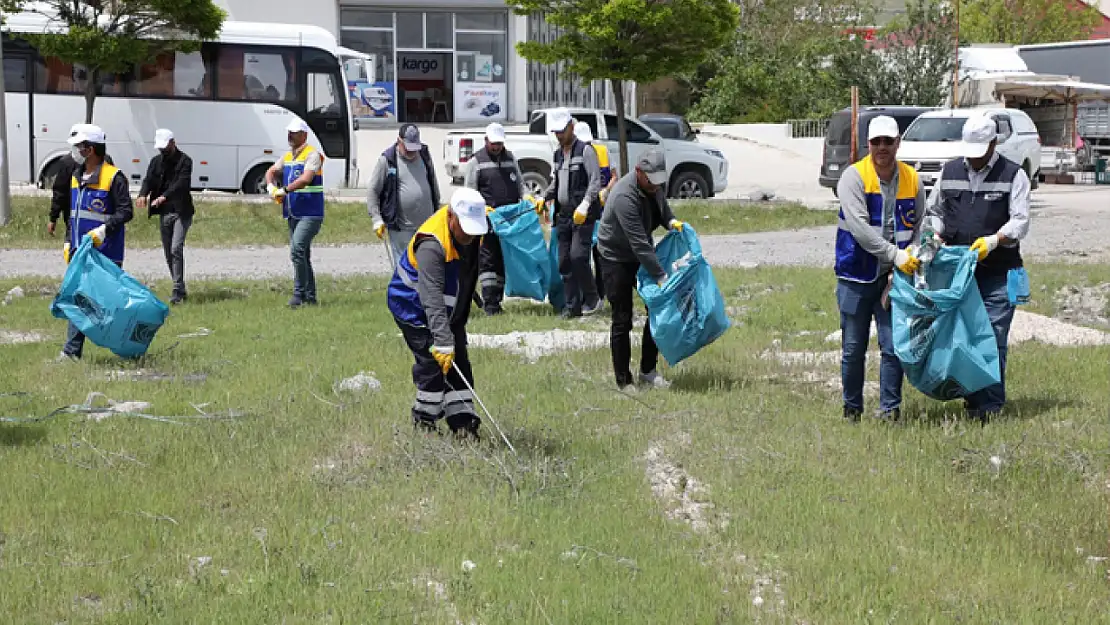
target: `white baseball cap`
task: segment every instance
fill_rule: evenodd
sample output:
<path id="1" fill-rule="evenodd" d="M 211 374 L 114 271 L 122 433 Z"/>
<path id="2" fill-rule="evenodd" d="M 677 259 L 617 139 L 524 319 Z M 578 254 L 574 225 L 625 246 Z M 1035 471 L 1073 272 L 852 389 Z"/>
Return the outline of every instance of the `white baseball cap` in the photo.
<path id="1" fill-rule="evenodd" d="M 166 148 L 169 142 L 174 139 L 173 133 L 168 129 L 161 128 L 156 131 L 154 144 L 155 148 L 160 150 Z"/>
<path id="2" fill-rule="evenodd" d="M 485 138 L 491 143 L 504 143 L 506 139 L 506 135 L 503 126 L 499 123 L 494 122 L 488 125 L 485 130 Z"/>
<path id="3" fill-rule="evenodd" d="M 963 156 L 970 158 L 980 158 L 986 154 L 992 141 L 997 139 L 998 134 L 995 120 L 985 115 L 974 115 L 966 120 L 962 128 Z"/>
<path id="4" fill-rule="evenodd" d="M 881 115 L 873 118 L 870 122 L 868 128 L 868 141 L 881 137 L 896 138 L 900 138 L 900 131 L 896 120 L 889 116 Z"/>
<path id="5" fill-rule="evenodd" d="M 454 192 L 450 201 L 450 208 L 457 217 L 464 232 L 469 235 L 476 236 L 485 235 L 488 231 L 488 223 L 486 215 L 486 201 L 480 193 L 474 189 L 463 187 Z"/>
<path id="6" fill-rule="evenodd" d="M 547 119 L 548 132 L 562 132 L 572 123 L 573 119 L 568 109 L 564 107 L 559 107 L 548 112 Z"/>
<path id="7" fill-rule="evenodd" d="M 574 132 L 577 139 L 585 143 L 590 143 L 594 141 L 591 128 L 587 123 L 579 123 L 578 120 L 574 120 L 575 125 L 574 128 Z"/>
<path id="8" fill-rule="evenodd" d="M 84 142 L 100 144 L 104 144 L 106 140 L 103 130 L 98 126 L 90 124 L 85 124 L 80 126 L 75 134 L 71 135 L 67 142 L 71 145 L 77 145 Z"/>
<path id="9" fill-rule="evenodd" d="M 307 123 L 303 120 L 298 118 L 291 121 L 286 128 L 287 133 L 303 132 L 308 133 L 310 129 Z"/>

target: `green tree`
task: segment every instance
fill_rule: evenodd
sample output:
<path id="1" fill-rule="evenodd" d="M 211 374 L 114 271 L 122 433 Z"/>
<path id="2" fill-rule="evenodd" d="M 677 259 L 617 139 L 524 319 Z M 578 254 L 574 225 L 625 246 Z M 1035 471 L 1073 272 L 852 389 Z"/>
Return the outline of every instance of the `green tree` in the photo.
<path id="1" fill-rule="evenodd" d="M 710 52 L 726 44 L 737 30 L 738 8 L 728 0 L 517 0 L 510 3 L 518 14 L 542 14 L 548 22 L 558 29 L 558 36 L 550 43 L 530 41 L 517 44 L 517 51 L 527 59 L 548 64 L 564 62 L 565 72 L 584 81 L 606 79 L 611 81 L 616 102 L 621 164 L 621 171 L 629 171 L 625 123 L 624 82 L 629 81 L 646 83 L 694 70 Z"/>
<path id="2" fill-rule="evenodd" d="M 951 79 L 955 66 L 955 18 L 943 0 L 909 0 L 902 16 L 880 32 L 874 41 L 866 42 L 861 38 L 853 41 L 847 49 L 835 58 L 833 63 L 843 92 L 853 86 L 859 87 L 861 104 L 941 106 L 950 92 Z"/>
<path id="3" fill-rule="evenodd" d="M 849 30 L 871 22 L 875 10 L 868 0 L 739 0 L 742 26 L 731 47 L 719 53 L 716 62 L 716 73 L 695 96 L 701 96 L 692 109 L 691 117 L 719 122 L 779 122 L 793 118 L 823 117 L 842 107 L 846 96 L 836 75 L 833 60 L 850 47 Z"/>
<path id="4" fill-rule="evenodd" d="M 202 41 L 217 38 L 226 13 L 209 0 L 5 0 L 0 8 L 9 11 L 25 11 L 44 15 L 52 21 L 51 34 L 16 34 L 32 43 L 45 57 L 53 57 L 85 68 L 86 123 L 91 123 L 102 75 L 126 72 L 168 51 L 196 51 Z"/>
<path id="5" fill-rule="evenodd" d="M 1081 0 L 960 0 L 960 40 L 975 43 L 1006 43 L 1014 45 L 1045 43 L 1086 39 L 1101 21 L 1101 14 L 1098 8 Z"/>

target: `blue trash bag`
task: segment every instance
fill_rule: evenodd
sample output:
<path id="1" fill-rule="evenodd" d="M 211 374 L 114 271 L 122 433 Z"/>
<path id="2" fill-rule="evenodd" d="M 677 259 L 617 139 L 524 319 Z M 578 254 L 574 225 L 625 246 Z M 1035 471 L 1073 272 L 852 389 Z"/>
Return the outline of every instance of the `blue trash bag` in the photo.
<path id="1" fill-rule="evenodd" d="M 539 219 L 530 201 L 524 200 L 519 203 L 497 207 L 489 216 L 493 230 L 500 240 L 505 270 L 505 296 L 524 297 L 543 302 L 548 295 L 552 278 L 548 252 Z"/>
<path id="2" fill-rule="evenodd" d="M 157 298 L 151 291 L 93 247 L 91 238 L 86 235 L 72 256 L 58 293 L 51 306 L 51 312 L 54 317 L 68 320 L 94 344 L 108 349 L 120 357 L 133 358 L 145 354 L 156 334 L 169 314 L 169 307 Z"/>
<path id="3" fill-rule="evenodd" d="M 656 245 L 656 254 L 669 275 L 661 288 L 642 266 L 638 273 L 638 291 L 647 308 L 653 337 L 661 353 L 670 366 L 675 366 L 724 334 L 731 324 L 726 312 L 725 302 L 708 263 L 705 259 L 695 230 L 687 224 L 682 231 L 671 231 Z"/>
<path id="4" fill-rule="evenodd" d="M 995 384 L 1001 381 L 999 355 L 995 336 L 974 276 L 978 255 L 965 246 L 946 246 L 939 250 L 926 269 L 927 290 L 915 290 L 912 277 L 895 270 L 890 296 L 891 301 L 894 349 L 909 382 L 926 396 L 943 401 L 960 398 Z"/>
<path id="5" fill-rule="evenodd" d="M 552 278 L 549 287 L 548 300 L 556 312 L 562 312 L 566 304 L 563 281 L 559 269 L 559 261 L 557 232 L 555 222 L 554 202 L 551 202 L 548 216 L 552 225 L 550 231 L 550 239 L 548 246 L 550 274 Z"/>

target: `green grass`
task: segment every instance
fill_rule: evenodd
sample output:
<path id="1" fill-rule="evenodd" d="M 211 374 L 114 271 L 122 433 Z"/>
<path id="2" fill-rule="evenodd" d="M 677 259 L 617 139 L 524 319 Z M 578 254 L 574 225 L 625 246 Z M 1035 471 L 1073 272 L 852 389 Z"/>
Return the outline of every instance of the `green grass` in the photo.
<path id="1" fill-rule="evenodd" d="M 673 202 L 672 207 L 678 219 L 691 223 L 699 234 L 738 234 L 758 232 L 789 230 L 836 224 L 837 215 L 835 211 L 809 209 L 802 204 L 773 202 L 689 202 Z"/>
<path id="2" fill-rule="evenodd" d="M 97 422 L 66 414 L 37 424 L 0 425 L 0 456 L 6 480 L 0 492 L 0 604 L 11 623 L 455 623 L 514 623 L 1071 623 L 1109 622 L 1105 564 L 1086 561 L 1107 554 L 1109 347 L 1060 349 L 1026 343 L 1010 349 L 1010 414 L 985 429 L 954 417 L 958 411 L 907 391 L 906 426 L 842 423 L 837 390 L 796 381 L 802 374 L 836 380 L 837 364 L 792 368 L 759 356 L 777 338 L 783 350 L 836 350 L 822 338 L 837 327 L 831 271 L 760 269 L 716 272 L 737 324 L 719 341 L 668 374 L 675 387 L 630 398 L 614 392 L 607 349 L 565 353 L 530 364 L 501 351 L 473 350 L 477 389 L 520 452 L 516 458 L 490 437 L 475 446 L 413 436 L 407 420 L 413 394 L 409 355 L 385 309 L 382 280 L 321 280 L 321 308 L 286 310 L 287 281 L 195 284 L 189 305 L 175 308 L 144 362 L 124 363 L 90 343 L 84 363 L 54 363 L 65 325 L 48 314 L 52 283 L 20 281 L 29 296 L 0 308 L 0 328 L 47 333 L 47 343 L 0 346 L 0 392 L 30 394 L 0 397 L 0 415 L 43 415 L 100 390 L 113 399 L 152 401 L 148 414 L 179 418 L 180 425 L 122 416 Z M 709 489 L 692 496 L 711 502 L 704 533 L 666 516 L 645 475 L 644 453 L 660 440 L 667 458 Z M 474 317 L 471 334 L 557 327 L 605 332 L 606 321 L 559 322 L 543 306 L 513 303 L 502 318 Z M 1033 267 L 1035 306 L 1051 314 L 1051 285 L 1096 283 L 1110 277 L 1110 268 Z M 335 380 L 372 370 L 384 388 L 368 396 L 332 392 Z M 786 606 L 773 614 L 774 593 L 756 610 L 749 589 L 763 573 L 780 583 Z M 192 378 L 187 381 L 103 381 L 107 372 L 139 369 Z M 244 417 L 200 420 L 193 403 L 212 413 L 239 410 Z M 442 584 L 452 608 L 427 589 L 429 579 Z M 203 338 L 176 338 L 199 327 L 213 331 Z"/>
<path id="3" fill-rule="evenodd" d="M 281 208 L 271 203 L 227 202 L 199 202 L 187 245 L 198 247 L 257 245 L 288 245 L 288 227 L 281 217 Z M 811 210 L 796 204 L 751 204 L 736 202 L 677 202 L 674 206 L 677 217 L 692 224 L 701 234 L 730 234 L 798 228 L 835 223 L 835 212 Z M 47 248 L 61 247 L 63 226 L 59 223 L 56 237 L 50 237 L 46 230 L 49 212 L 49 198 L 17 196 L 12 198 L 12 221 L 0 230 L 0 249 Z M 325 224 L 315 241 L 317 245 L 376 242 L 364 202 L 328 202 Z M 158 219 L 147 219 L 146 209 L 136 210 L 134 219 L 127 226 L 127 244 L 129 248 L 161 248 Z"/>

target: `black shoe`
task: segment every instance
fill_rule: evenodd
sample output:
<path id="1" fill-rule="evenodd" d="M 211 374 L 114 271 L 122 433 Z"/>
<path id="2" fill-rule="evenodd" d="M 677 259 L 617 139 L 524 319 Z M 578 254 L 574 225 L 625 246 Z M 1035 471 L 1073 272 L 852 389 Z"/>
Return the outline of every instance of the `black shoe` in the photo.
<path id="1" fill-rule="evenodd" d="M 599 297 L 592 305 L 590 304 L 584 305 L 582 313 L 583 315 L 588 316 L 595 314 L 601 311 L 604 305 L 604 301 Z"/>
<path id="2" fill-rule="evenodd" d="M 299 297 L 294 297 L 289 300 L 288 305 L 291 308 L 295 309 L 300 307 L 305 302 Z"/>
<path id="3" fill-rule="evenodd" d="M 503 313 L 503 309 L 499 306 L 495 307 L 487 307 L 483 310 L 487 316 L 495 316 L 499 315 Z"/>
<path id="4" fill-rule="evenodd" d="M 303 301 L 305 305 L 314 306 L 318 306 L 319 304 L 317 300 L 315 299 L 307 299 Z"/>
<path id="5" fill-rule="evenodd" d="M 890 423 L 896 423 L 900 421 L 900 409 L 896 408 L 889 411 L 882 411 L 876 415 L 876 419 Z"/>
<path id="6" fill-rule="evenodd" d="M 472 437 L 476 442 L 480 442 L 480 436 L 479 431 L 481 420 L 476 416 L 470 416 L 462 417 L 457 420 L 448 419 L 448 426 L 453 435 L 458 439 L 465 440 Z"/>
<path id="7" fill-rule="evenodd" d="M 852 408 L 845 406 L 843 410 L 843 418 L 851 422 L 856 423 L 861 422 L 862 411 Z"/>
<path id="8" fill-rule="evenodd" d="M 175 305 L 180 304 L 187 300 L 187 293 L 173 293 L 169 302 L 171 305 Z"/>
<path id="9" fill-rule="evenodd" d="M 580 310 L 564 309 L 560 316 L 564 319 L 573 319 L 582 317 L 583 315 L 582 311 Z"/>

